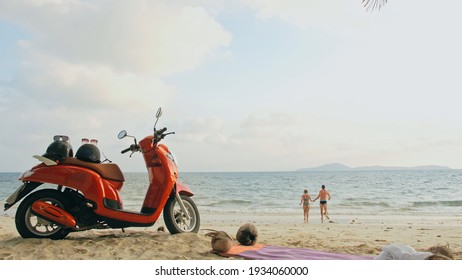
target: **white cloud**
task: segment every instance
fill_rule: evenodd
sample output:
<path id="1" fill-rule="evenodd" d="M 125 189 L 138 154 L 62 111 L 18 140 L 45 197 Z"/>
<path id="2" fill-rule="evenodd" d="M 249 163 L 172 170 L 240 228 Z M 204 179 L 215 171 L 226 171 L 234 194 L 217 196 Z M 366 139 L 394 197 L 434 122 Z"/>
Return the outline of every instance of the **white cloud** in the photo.
<path id="1" fill-rule="evenodd" d="M 93 1 L 79 0 L 0 0 L 0 18 L 24 29 L 26 37 L 16 43 L 21 62 L 20 70 L 7 80 L 3 80 L 0 89 L 0 110 L 15 119 L 15 123 L 2 123 L 2 143 L 0 150 L 7 157 L 12 157 L 21 146 L 26 147 L 21 151 L 26 154 L 36 154 L 45 149 L 52 136 L 59 133 L 69 134 L 76 146 L 80 137 L 97 137 L 102 145 L 112 146 L 116 130 L 125 128 L 135 135 L 145 135 L 151 131 L 156 107 L 170 104 L 177 94 L 175 87 L 164 82 L 167 76 L 196 68 L 211 58 L 217 59 L 221 54 L 220 48 L 226 47 L 231 42 L 231 36 L 204 7 L 186 1 L 110 0 Z M 224 141 L 219 136 L 210 141 Z M 14 139 L 9 135 L 24 135 Z"/>
<path id="2" fill-rule="evenodd" d="M 365 28 L 365 22 L 368 17 L 363 8 L 358 1 L 330 0 L 268 0 L 246 0 L 242 3 L 255 10 L 257 18 L 264 20 L 275 18 L 301 28 L 317 28 L 331 32 L 333 31 L 343 33 L 354 33 Z"/>
<path id="3" fill-rule="evenodd" d="M 209 15 L 204 8 L 161 1 L 134 0 L 129 3 L 125 1 L 97 1 L 57 0 L 15 1 L 1 0 L 0 16 L 21 25 L 30 33 L 30 37 L 18 42 L 18 47 L 22 50 L 23 60 L 21 71 L 8 85 L 28 96 L 33 103 L 51 107 L 72 107 L 79 110 L 101 110 L 107 108 L 125 108 L 133 111 L 150 110 L 155 106 L 162 106 L 174 97 L 175 89 L 164 82 L 162 76 L 197 67 L 216 50 L 230 43 L 231 37 L 214 18 Z"/>
<path id="4" fill-rule="evenodd" d="M 224 147 L 228 145 L 233 145 L 238 143 L 233 139 L 228 126 L 221 118 L 214 116 L 205 117 L 197 116 L 192 117 L 183 118 L 179 123 L 174 124 L 175 129 L 181 131 L 181 137 L 174 141 L 194 143 L 194 145 L 214 145 Z"/>
<path id="5" fill-rule="evenodd" d="M 460 1 L 391 1 L 379 12 L 367 13 L 359 1 L 330 0 L 242 1 L 181 0 L 163 1 L 134 0 L 94 1 L 47 0 L 25 1 L 0 0 L 0 17 L 25 29 L 29 33 L 18 44 L 23 64 L 18 75 L 0 81 L 0 112 L 15 118 L 15 123 L 2 123 L 0 152 L 8 157 L 18 153 L 37 153 L 45 148 L 53 133 L 70 133 L 73 138 L 96 137 L 118 152 L 122 142 L 113 141 L 118 130 L 125 129 L 137 137 L 151 131 L 156 106 L 178 105 L 165 108 L 162 123 L 178 134 L 168 139 L 187 170 L 289 170 L 336 161 L 354 166 L 375 164 L 392 165 L 440 164 L 461 166 L 456 157 L 461 139 L 459 69 L 462 62 L 460 32 Z M 261 41 L 245 39 L 258 37 L 255 32 L 265 31 L 273 35 L 271 27 L 276 27 L 274 35 L 287 31 L 289 41 L 279 44 L 278 39 Z M 202 66 L 209 59 L 219 59 L 230 53 L 226 63 Z M 219 23 L 220 19 L 239 39 L 233 47 L 231 34 Z M 256 60 L 241 59 L 254 55 L 250 51 L 263 50 Z M 249 7 L 260 21 L 248 19 Z M 8 135 L 25 135 L 29 138 L 16 140 Z M 173 75 L 193 69 L 191 76 Z M 21 140 L 24 150 L 15 149 Z M 108 154 L 117 162 L 124 161 Z M 214 88 L 210 97 L 207 88 Z M 255 24 L 246 29 L 246 23 Z"/>
<path id="6" fill-rule="evenodd" d="M 32 33 L 30 47 L 36 51 L 59 57 L 72 63 L 103 64 L 119 72 L 130 72 L 163 76 L 194 68 L 217 49 L 230 44 L 231 36 L 204 8 L 186 5 L 178 5 L 165 1 L 134 0 L 129 2 L 120 0 L 91 2 L 79 1 L 9 1 L 3 0 L 4 8 L 0 15 L 20 23 Z"/>
<path id="7" fill-rule="evenodd" d="M 25 65 L 23 69 L 24 76 L 19 78 L 18 85 L 23 91 L 28 93 L 30 99 L 36 103 L 48 106 L 58 106 L 71 107 L 77 110 L 98 110 L 114 108 L 132 110 L 152 110 L 152 106 L 164 104 L 173 98 L 175 93 L 174 88 L 168 86 L 158 77 L 146 75 L 137 75 L 133 73 L 124 73 L 116 72 L 109 67 L 101 65 L 72 64 L 56 58 L 42 55 L 33 57 L 34 63 Z M 148 109 L 147 104 L 152 104 Z"/>
<path id="8" fill-rule="evenodd" d="M 1 0 L 0 16 L 23 26 L 30 33 L 29 37 L 17 42 L 23 53 L 23 65 L 20 76 L 13 78 L 12 85 L 36 102 L 62 106 L 71 106 L 93 108 L 128 107 L 136 110 L 150 103 L 164 104 L 166 100 L 171 99 L 174 89 L 163 82 L 163 76 L 197 67 L 218 49 L 229 44 L 231 37 L 214 18 L 210 16 L 204 8 L 161 1 L 134 0 L 129 3 L 125 1 L 97 1 L 57 0 L 15 1 Z"/>

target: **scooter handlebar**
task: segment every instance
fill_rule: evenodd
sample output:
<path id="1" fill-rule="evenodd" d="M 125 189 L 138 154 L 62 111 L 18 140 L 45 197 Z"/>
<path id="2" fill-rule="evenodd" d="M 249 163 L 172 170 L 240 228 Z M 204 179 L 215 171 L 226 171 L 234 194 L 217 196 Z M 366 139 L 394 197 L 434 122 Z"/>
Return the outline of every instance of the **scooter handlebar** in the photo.
<path id="1" fill-rule="evenodd" d="M 155 130 L 154 133 L 153 143 L 157 143 L 161 141 L 165 136 L 163 133 L 168 129 L 165 127 L 159 130 Z"/>
<path id="2" fill-rule="evenodd" d="M 163 134 L 167 129 L 166 127 L 165 127 L 161 129 L 156 131 L 156 134 L 159 135 Z"/>
<path id="3" fill-rule="evenodd" d="M 131 149 L 130 147 L 121 151 L 122 154 L 129 152 Z"/>
<path id="4" fill-rule="evenodd" d="M 136 150 L 137 152 L 140 147 L 136 144 L 132 144 L 131 146 L 130 144 L 130 147 L 121 151 L 122 154 L 126 153 L 130 151 L 135 152 Z"/>

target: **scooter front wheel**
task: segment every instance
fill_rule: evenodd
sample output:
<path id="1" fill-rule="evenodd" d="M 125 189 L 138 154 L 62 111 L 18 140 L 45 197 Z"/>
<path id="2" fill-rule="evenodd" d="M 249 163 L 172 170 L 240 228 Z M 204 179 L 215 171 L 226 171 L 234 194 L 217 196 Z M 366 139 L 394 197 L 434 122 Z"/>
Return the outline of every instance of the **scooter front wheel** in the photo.
<path id="1" fill-rule="evenodd" d="M 181 199 L 188 214 L 189 218 L 187 216 L 183 211 L 180 206 L 175 196 L 171 196 L 168 200 L 164 208 L 163 215 L 165 224 L 170 233 L 172 234 L 188 232 L 198 232 L 200 225 L 200 219 L 199 212 L 193 200 L 188 196 L 184 195 L 180 195 Z"/>
<path id="2" fill-rule="evenodd" d="M 70 230 L 65 228 L 60 225 L 37 216 L 30 210 L 33 203 L 39 200 L 52 204 L 63 209 L 70 209 L 70 204 L 67 198 L 63 193 L 56 190 L 44 189 L 33 193 L 26 197 L 18 207 L 15 217 L 15 221 L 16 227 L 20 235 L 24 238 L 37 238 L 64 239 L 69 234 Z"/>

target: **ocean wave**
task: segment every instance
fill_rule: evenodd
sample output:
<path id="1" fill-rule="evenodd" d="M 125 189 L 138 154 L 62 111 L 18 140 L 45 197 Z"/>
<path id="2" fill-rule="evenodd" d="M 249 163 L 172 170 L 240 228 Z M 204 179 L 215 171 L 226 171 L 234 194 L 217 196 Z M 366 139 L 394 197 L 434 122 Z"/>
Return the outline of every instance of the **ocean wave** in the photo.
<path id="1" fill-rule="evenodd" d="M 201 205 L 209 207 L 228 206 L 248 206 L 253 204 L 253 202 L 252 201 L 244 200 L 219 200 L 221 201 L 206 203 Z"/>
<path id="2" fill-rule="evenodd" d="M 438 205 L 442 206 L 451 207 L 462 207 L 462 200 L 455 200 L 453 201 L 425 201 L 413 202 L 412 206 L 415 207 L 425 207 Z"/>
<path id="3" fill-rule="evenodd" d="M 362 201 L 358 201 L 354 203 L 341 203 L 337 205 L 344 207 L 376 207 L 387 208 L 391 207 L 388 203 L 384 202 L 380 202 Z"/>

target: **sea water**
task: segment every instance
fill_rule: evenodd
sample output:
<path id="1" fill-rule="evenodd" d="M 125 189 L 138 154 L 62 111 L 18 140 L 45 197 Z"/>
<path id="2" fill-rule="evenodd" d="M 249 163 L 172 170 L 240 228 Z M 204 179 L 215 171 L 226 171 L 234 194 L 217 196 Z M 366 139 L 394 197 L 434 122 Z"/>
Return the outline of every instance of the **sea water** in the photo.
<path id="1" fill-rule="evenodd" d="M 330 215 L 397 215 L 420 216 L 462 216 L 462 170 L 413 170 L 411 171 L 357 171 L 317 172 L 224 172 L 180 173 L 180 180 L 191 188 L 195 194 L 193 198 L 202 214 L 224 214 L 247 215 L 253 213 L 270 215 L 300 213 L 300 198 L 306 188 L 314 200 L 323 184 L 333 197 L 328 203 Z M 146 173 L 125 173 L 126 182 L 121 192 L 125 210 L 140 211 L 147 188 L 148 177 Z M 3 204 L 6 199 L 21 183 L 18 179 L 20 173 L 0 173 L 0 200 Z M 15 212 L 14 208 L 3 214 L 13 216 Z M 314 204 L 317 212 L 318 201 Z M 47 184 L 43 187 L 53 187 Z"/>

